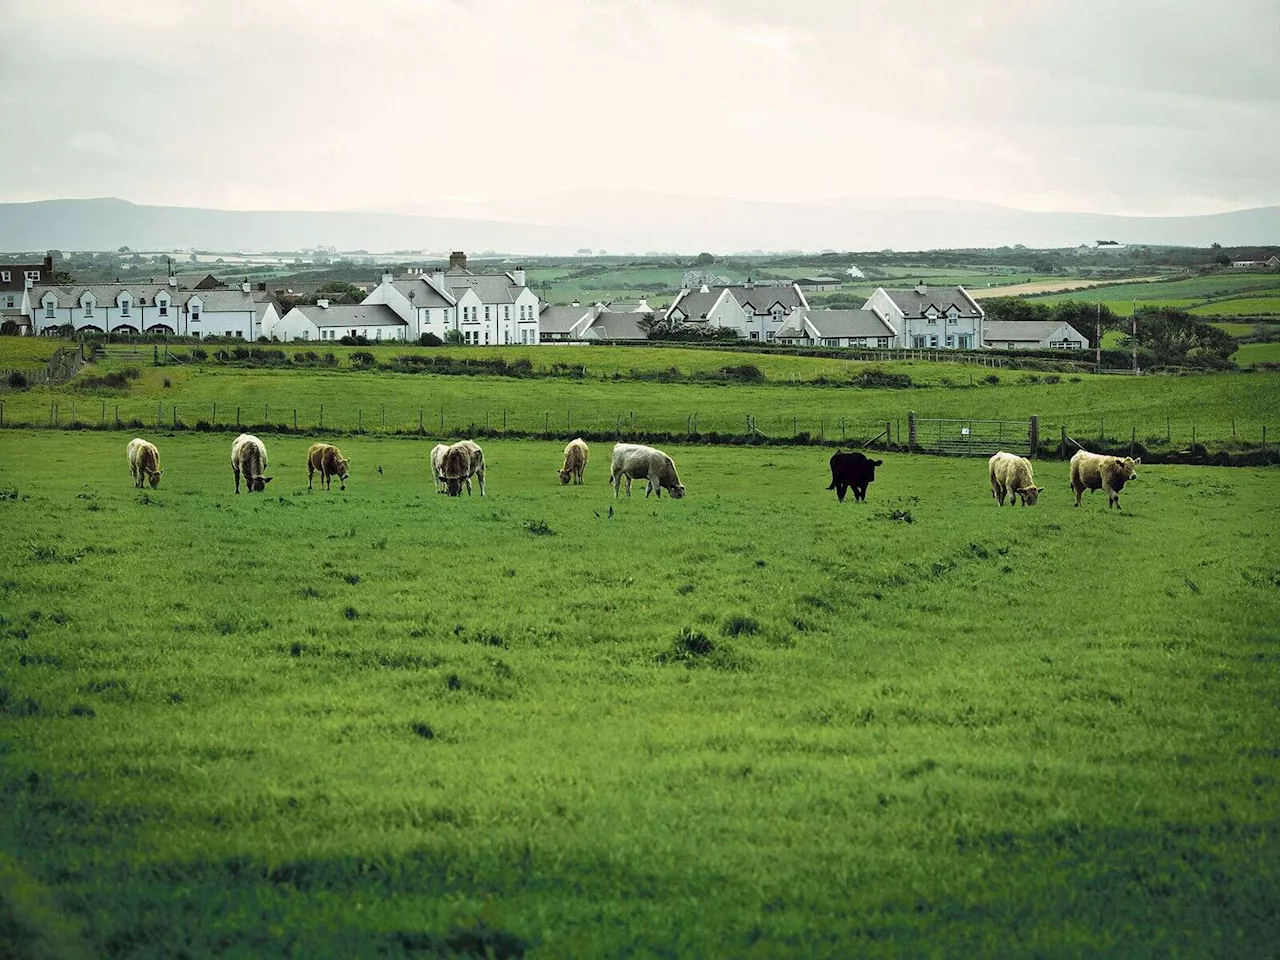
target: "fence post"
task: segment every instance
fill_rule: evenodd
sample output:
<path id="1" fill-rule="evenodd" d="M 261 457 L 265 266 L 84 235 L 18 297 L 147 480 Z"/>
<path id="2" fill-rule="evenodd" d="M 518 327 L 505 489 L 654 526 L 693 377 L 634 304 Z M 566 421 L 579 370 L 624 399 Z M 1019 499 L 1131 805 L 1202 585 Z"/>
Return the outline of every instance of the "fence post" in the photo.
<path id="1" fill-rule="evenodd" d="M 115 419 L 115 425 L 117 428 L 120 426 L 119 413 L 119 406 L 120 405 L 116 404 L 114 409 Z"/>
<path id="2" fill-rule="evenodd" d="M 1136 426 L 1131 428 L 1131 439 L 1129 452 L 1129 456 L 1132 457 L 1134 450 L 1136 442 Z"/>
<path id="3" fill-rule="evenodd" d="M 295 433 L 298 429 L 297 424 L 297 410 L 295 407 L 293 410 L 293 426 Z"/>
<path id="4" fill-rule="evenodd" d="M 178 425 L 178 420 L 176 410 L 176 405 L 174 405 L 172 409 L 173 411 L 173 426 L 175 430 Z"/>
<path id="5" fill-rule="evenodd" d="M 105 426 L 105 400 L 103 400 L 102 403 L 100 418 L 100 426 Z"/>
<path id="6" fill-rule="evenodd" d="M 502 428 L 504 435 L 507 430 L 507 412 L 504 406 L 502 413 L 503 420 L 503 424 Z"/>
<path id="7" fill-rule="evenodd" d="M 1029 423 L 1030 457 L 1035 459 L 1038 455 L 1039 447 L 1039 424 L 1038 415 L 1031 415 Z"/>
<path id="8" fill-rule="evenodd" d="M 268 404 L 264 404 L 264 418 L 263 420 L 264 426 L 269 424 L 269 409 Z"/>
<path id="9" fill-rule="evenodd" d="M 908 411 L 908 445 L 909 449 L 914 449 L 917 444 L 917 435 L 916 414 L 912 411 Z"/>
<path id="10" fill-rule="evenodd" d="M 0 399 L 0 427 L 3 427 L 4 411 L 4 401 Z"/>
<path id="11" fill-rule="evenodd" d="M 158 429 L 162 424 L 162 404 L 158 402 L 157 407 L 157 412 L 156 425 Z"/>
<path id="12" fill-rule="evenodd" d="M 441 435 L 443 436 L 445 428 L 445 416 L 444 407 L 442 404 L 440 412 L 440 427 Z"/>
<path id="13" fill-rule="evenodd" d="M 212 408 L 212 419 L 211 423 L 216 426 L 216 418 L 217 404 L 218 403 L 214 402 Z"/>
<path id="14" fill-rule="evenodd" d="M 892 421 L 886 421 L 885 438 L 885 445 L 887 449 L 893 441 Z"/>
<path id="15" fill-rule="evenodd" d="M 358 433 L 362 432 L 362 410 L 358 410 L 358 418 L 357 431 Z"/>
<path id="16" fill-rule="evenodd" d="M 843 442 L 846 438 L 846 423 L 844 418 L 842 417 L 840 422 L 841 436 Z"/>
<path id="17" fill-rule="evenodd" d="M 424 424 L 423 419 L 424 411 L 422 407 L 420 407 L 419 416 L 419 433 L 420 435 L 424 433 Z M 434 364 L 434 358 L 433 361 Z"/>
<path id="18" fill-rule="evenodd" d="M 323 429 L 323 420 L 324 406 L 322 402 L 319 407 L 319 427 Z"/>

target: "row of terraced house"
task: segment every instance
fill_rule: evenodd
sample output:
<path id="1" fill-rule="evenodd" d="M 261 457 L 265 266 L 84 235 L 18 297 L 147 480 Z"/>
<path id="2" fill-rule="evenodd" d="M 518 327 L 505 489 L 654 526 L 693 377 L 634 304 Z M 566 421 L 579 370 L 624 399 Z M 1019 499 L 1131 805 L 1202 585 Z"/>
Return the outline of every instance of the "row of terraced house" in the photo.
<path id="1" fill-rule="evenodd" d="M 675 325 L 729 328 L 748 341 L 812 346 L 944 350 L 1049 348 L 1084 349 L 1088 340 L 1068 324 L 987 321 L 980 303 L 961 286 L 931 288 L 922 283 L 908 289 L 877 288 L 860 309 L 820 309 L 809 304 L 803 283 L 708 286 L 680 290 L 668 307 L 655 311 L 645 300 L 552 306 L 531 291 L 523 268 L 485 274 L 470 271 L 464 253 L 454 252 L 447 268 L 415 268 L 399 278 L 385 273 L 379 282 L 365 285 L 361 304 L 340 304 L 329 299 L 284 308 L 282 295 L 302 292 L 263 283 L 228 286 L 208 277 L 88 284 L 53 284 L 52 264 L 0 266 L 0 302 L 25 331 L 41 334 L 68 330 L 324 343 L 350 336 L 375 341 L 417 341 L 426 333 L 445 340 L 452 331 L 467 345 L 493 345 L 645 340 L 650 317 Z"/>

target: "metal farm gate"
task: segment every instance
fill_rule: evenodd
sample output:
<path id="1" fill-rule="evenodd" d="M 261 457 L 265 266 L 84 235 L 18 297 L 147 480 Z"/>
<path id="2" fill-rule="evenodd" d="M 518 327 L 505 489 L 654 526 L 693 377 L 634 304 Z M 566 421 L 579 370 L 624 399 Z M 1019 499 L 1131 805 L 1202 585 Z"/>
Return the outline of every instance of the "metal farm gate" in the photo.
<path id="1" fill-rule="evenodd" d="M 1024 456 L 1035 456 L 1039 446 L 1039 429 L 1038 418 L 1034 416 L 1027 420 L 1011 421 L 967 419 L 939 419 L 917 418 L 914 413 L 908 413 L 909 443 L 911 448 L 949 455 L 988 457 L 997 452 L 1004 451 Z"/>

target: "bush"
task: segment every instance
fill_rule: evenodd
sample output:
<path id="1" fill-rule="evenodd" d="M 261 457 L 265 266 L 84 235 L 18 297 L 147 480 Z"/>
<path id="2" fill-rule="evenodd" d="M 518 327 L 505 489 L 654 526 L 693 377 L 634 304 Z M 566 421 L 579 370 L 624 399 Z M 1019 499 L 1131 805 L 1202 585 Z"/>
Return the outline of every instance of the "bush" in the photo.
<path id="1" fill-rule="evenodd" d="M 368 351 L 354 351 L 350 358 L 353 366 L 364 368 L 371 367 L 376 363 L 374 355 Z"/>
<path id="2" fill-rule="evenodd" d="M 418 343 L 423 346 L 440 346 L 444 344 L 444 340 L 432 333 L 426 332 L 420 336 Z"/>
<path id="3" fill-rule="evenodd" d="M 10 388 L 15 389 L 26 389 L 29 385 L 26 376 L 20 371 L 15 370 L 10 372 L 7 383 Z"/>
<path id="4" fill-rule="evenodd" d="M 853 385 L 864 388 L 876 388 L 907 389 L 913 387 L 914 383 L 908 375 L 892 373 L 876 368 L 871 368 L 861 372 L 852 378 Z"/>

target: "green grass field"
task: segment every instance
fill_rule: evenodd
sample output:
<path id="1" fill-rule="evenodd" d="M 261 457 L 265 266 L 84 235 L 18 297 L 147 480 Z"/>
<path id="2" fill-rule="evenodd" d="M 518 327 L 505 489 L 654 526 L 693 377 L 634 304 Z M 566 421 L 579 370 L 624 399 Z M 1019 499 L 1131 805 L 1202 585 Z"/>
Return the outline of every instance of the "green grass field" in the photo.
<path id="1" fill-rule="evenodd" d="M 1280 313 L 1280 280 L 1274 276 L 1251 274 L 1214 274 L 1209 276 L 1162 281 L 1108 285 L 1073 292 L 1032 297 L 1036 302 L 1052 304 L 1071 300 L 1092 303 L 1102 303 L 1118 316 L 1131 316 L 1135 306 L 1168 306 L 1187 310 L 1199 316 L 1248 316 Z"/>
<path id="2" fill-rule="evenodd" d="M 43 369 L 59 346 L 70 346 L 72 342 L 55 339 L 30 337 L 0 336 L 0 369 L 9 370 L 29 371 Z"/>
<path id="3" fill-rule="evenodd" d="M 1045 493 L 1035 508 L 999 509 L 989 495 L 985 462 L 886 455 L 866 504 L 836 503 L 822 450 L 672 447 L 688 498 L 614 500 L 605 482 L 608 444 L 595 444 L 585 487 L 558 487 L 559 442 L 486 442 L 490 496 L 451 500 L 433 493 L 425 463 L 432 440 L 343 439 L 354 469 L 346 492 L 306 492 L 303 438 L 266 437 L 274 480 L 264 496 L 233 495 L 226 435 L 155 434 L 166 474 L 159 490 L 135 491 L 124 461 L 127 433 L 1 432 L 0 791 L 0 940 L 12 956 L 36 956 L 41 933 L 89 956 L 540 956 L 1271 956 L 1280 946 L 1276 704 L 1280 693 L 1280 545 L 1264 523 L 1278 492 L 1275 471 L 1145 466 L 1113 512 L 1096 492 L 1073 510 L 1063 462 L 1036 466 Z"/>
<path id="4" fill-rule="evenodd" d="M 1251 343 L 1242 345 L 1232 357 L 1240 366 L 1249 366 L 1261 362 L 1280 363 L 1280 343 Z"/>

